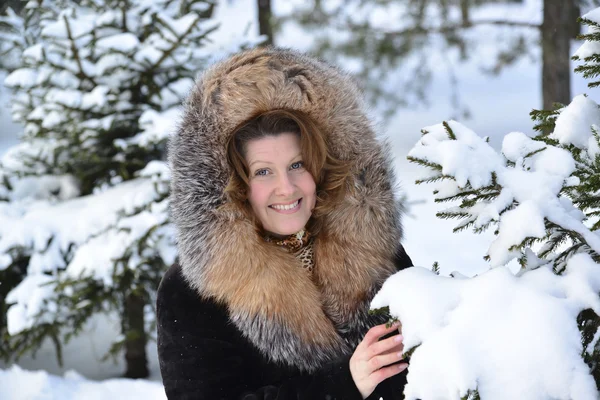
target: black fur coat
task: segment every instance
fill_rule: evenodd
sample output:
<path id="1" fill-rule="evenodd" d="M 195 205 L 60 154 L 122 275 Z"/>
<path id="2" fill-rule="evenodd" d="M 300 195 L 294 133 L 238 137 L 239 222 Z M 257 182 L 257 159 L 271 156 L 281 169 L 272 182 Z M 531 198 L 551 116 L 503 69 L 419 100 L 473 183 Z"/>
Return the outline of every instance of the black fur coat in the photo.
<path id="1" fill-rule="evenodd" d="M 202 300 L 185 280 L 179 265 L 175 264 L 166 273 L 160 285 L 157 304 L 159 337 L 158 348 L 161 372 L 168 399 L 211 400 L 227 399 L 262 400 L 362 400 L 361 396 L 350 375 L 349 364 L 350 355 L 344 355 L 309 373 L 268 360 L 230 321 L 226 307 L 209 300 Z M 396 400 L 403 399 L 402 391 L 406 381 L 406 371 L 381 383 L 368 400 Z M 413 265 L 401 247 L 396 262 L 399 270 Z"/>

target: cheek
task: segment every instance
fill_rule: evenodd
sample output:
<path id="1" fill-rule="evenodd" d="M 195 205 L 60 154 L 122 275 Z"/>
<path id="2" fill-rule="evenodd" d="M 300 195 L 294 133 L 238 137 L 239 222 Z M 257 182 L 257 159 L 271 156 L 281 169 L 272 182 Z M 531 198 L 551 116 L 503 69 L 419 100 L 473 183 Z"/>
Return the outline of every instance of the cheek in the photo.
<path id="1" fill-rule="evenodd" d="M 252 208 L 256 209 L 264 206 L 266 201 L 267 196 L 265 194 L 266 192 L 263 187 L 259 184 L 253 183 L 251 182 L 249 187 L 248 200 Z"/>
<path id="2" fill-rule="evenodd" d="M 309 196 L 310 194 L 311 198 L 311 208 L 315 207 L 316 201 L 316 185 L 314 180 L 310 174 L 307 174 L 308 176 L 303 185 L 303 190 L 305 194 L 305 195 Z"/>

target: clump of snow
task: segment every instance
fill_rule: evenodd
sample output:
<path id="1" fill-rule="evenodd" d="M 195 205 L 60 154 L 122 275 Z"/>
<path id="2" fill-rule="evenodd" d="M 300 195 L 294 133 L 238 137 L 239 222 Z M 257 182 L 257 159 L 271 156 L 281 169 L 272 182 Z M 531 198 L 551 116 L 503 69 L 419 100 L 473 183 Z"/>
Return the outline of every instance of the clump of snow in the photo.
<path id="1" fill-rule="evenodd" d="M 597 23 L 600 23 L 600 8 L 596 8 L 583 15 L 582 18 L 591 20 Z"/>
<path id="2" fill-rule="evenodd" d="M 453 178 L 435 184 L 437 199 L 443 199 L 470 188 L 478 189 L 492 184 L 492 176 L 496 177 L 497 184 L 501 186 L 501 193 L 493 200 L 482 200 L 468 209 L 450 208 L 446 211 L 462 211 L 470 213 L 477 228 L 491 221 L 499 224 L 499 233 L 488 249 L 492 267 L 504 265 L 519 255 L 518 251 L 508 250 L 514 245 L 518 245 L 527 237 L 543 238 L 546 234 L 545 219 L 580 234 L 595 251 L 600 252 L 600 237 L 591 231 L 582 221 L 584 215 L 573 212 L 573 207 L 564 201 L 560 191 L 567 182 L 572 182 L 572 174 L 575 170 L 575 161 L 568 151 L 536 141 L 519 132 L 510 133 L 503 141 L 502 150 L 506 160 L 494 150 L 487 142 L 472 131 L 455 121 L 449 121 L 448 126 L 455 135 L 455 139 L 450 138 L 446 128 L 442 123 L 425 128 L 426 133 L 409 153 L 409 156 L 440 165 L 442 174 Z M 584 97 L 577 97 L 559 116 L 561 130 L 556 134 L 567 143 L 589 143 L 593 131 L 591 125 L 597 120 L 587 119 L 581 123 L 579 116 L 595 107 L 594 112 L 598 113 L 596 103 Z M 509 165 L 507 159 L 514 164 Z"/>
<path id="3" fill-rule="evenodd" d="M 407 384 L 404 392 L 406 400 L 421 399 L 459 399 L 476 388 L 483 400 L 497 400 L 524 398 L 529 400 L 562 399 L 597 400 L 598 396 L 594 380 L 581 356 L 583 351 L 576 317 L 580 311 L 590 308 L 600 315 L 600 278 L 599 267 L 588 255 L 578 254 L 568 261 L 566 272 L 561 276 L 554 274 L 550 268 L 542 267 L 516 277 L 506 268 L 496 268 L 470 279 L 456 279 L 439 276 L 424 268 L 416 267 L 401 271 L 389 278 L 371 303 L 371 308 L 389 307 L 391 315 L 401 319 L 405 350 L 418 346 L 411 356 Z"/>
<path id="4" fill-rule="evenodd" d="M 27 371 L 15 365 L 7 370 L 0 370 L 0 397 L 4 400 L 78 400 L 83 399 L 90 400 L 115 399 L 166 400 L 166 396 L 162 384 L 145 380 L 123 379 L 110 379 L 100 382 L 88 380 L 73 371 L 66 372 L 63 377 L 51 375 L 44 371 Z"/>
<path id="5" fill-rule="evenodd" d="M 41 176 L 28 176 L 15 181 L 12 185 L 14 189 L 7 194 L 10 201 L 29 199 L 49 199 L 55 197 L 60 200 L 65 200 L 77 197 L 80 193 L 78 182 L 72 175 L 43 175 Z"/>
<path id="6" fill-rule="evenodd" d="M 165 181 L 170 181 L 170 169 L 167 163 L 163 161 L 153 160 L 148 163 L 145 168 L 137 172 L 137 175 L 141 177 L 148 177 L 154 179 L 159 179 Z"/>
<path id="7" fill-rule="evenodd" d="M 454 176 L 459 187 L 464 187 L 468 180 L 474 189 L 490 184 L 491 180 L 490 172 L 499 168 L 503 163 L 502 158 L 480 137 L 473 131 L 451 120 L 449 124 L 458 140 L 449 140 L 447 132 L 442 124 L 424 128 L 428 133 L 422 137 L 418 145 L 410 151 L 409 156 L 429 159 L 442 165 L 442 174 Z M 468 163 L 464 162 L 469 159 Z"/>
<path id="8" fill-rule="evenodd" d="M 39 311 L 44 305 L 44 301 L 53 297 L 52 277 L 44 274 L 36 274 L 28 277 L 16 288 L 7 295 L 6 300 L 7 304 L 16 303 L 21 305 L 19 308 L 14 306 L 9 308 L 6 315 L 8 323 L 7 329 L 9 334 L 12 335 L 30 327 L 32 323 L 38 315 Z"/>
<path id="9" fill-rule="evenodd" d="M 138 47 L 140 43 L 138 39 L 134 34 L 130 33 L 122 33 L 100 39 L 97 42 L 98 47 L 104 50 L 117 50 L 125 53 L 133 51 Z"/>
<path id="10" fill-rule="evenodd" d="M 563 110 L 562 110 L 555 123 L 555 129 L 551 136 L 556 139 L 562 144 L 573 144 L 580 148 L 586 148 L 592 133 L 591 127 L 596 126 L 600 126 L 600 109 L 597 103 L 584 95 L 580 95 L 575 97 L 571 103 Z"/>
<path id="11" fill-rule="evenodd" d="M 4 84 L 9 87 L 17 86 L 21 87 L 26 88 L 32 87 L 36 85 L 38 75 L 36 71 L 32 69 L 26 68 L 21 68 L 14 71 L 5 78 Z"/>
<path id="12" fill-rule="evenodd" d="M 140 118 L 140 124 L 143 130 L 140 134 L 136 135 L 131 138 L 123 140 L 116 140 L 115 144 L 122 148 L 126 148 L 130 145 L 138 145 L 143 147 L 166 140 L 174 131 L 177 123 L 180 119 L 181 111 L 180 107 L 174 107 L 162 112 L 158 112 L 154 110 L 148 110 L 144 112 Z"/>
<path id="13" fill-rule="evenodd" d="M 600 42 L 594 41 L 586 40 L 573 55 L 575 57 L 582 60 L 595 55 L 600 54 Z M 600 24 L 600 9 L 596 8 L 581 17 L 584 19 L 587 19 Z M 591 34 L 596 33 L 597 29 L 589 25 L 587 34 Z"/>

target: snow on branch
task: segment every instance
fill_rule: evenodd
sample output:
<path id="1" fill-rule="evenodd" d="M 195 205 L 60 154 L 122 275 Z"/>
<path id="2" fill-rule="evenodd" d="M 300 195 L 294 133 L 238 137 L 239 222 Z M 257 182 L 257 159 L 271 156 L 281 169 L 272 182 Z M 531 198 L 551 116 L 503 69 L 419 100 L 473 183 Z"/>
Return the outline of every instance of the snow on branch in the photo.
<path id="1" fill-rule="evenodd" d="M 415 267 L 404 270 L 389 278 L 371 303 L 371 308 L 389 307 L 390 314 L 400 319 L 404 338 L 405 353 L 411 353 L 408 381 L 404 394 L 406 400 L 425 399 L 461 399 L 476 388 L 482 400 L 529 399 L 563 399 L 596 400 L 598 394 L 595 383 L 581 354 L 594 347 L 583 348 L 576 318 L 582 310 L 591 309 L 600 315 L 600 276 L 597 265 L 588 255 L 580 254 L 571 258 L 566 273 L 560 276 L 543 267 L 517 278 L 506 268 L 497 268 L 471 279 L 458 279 L 439 276 L 425 268 Z"/>
<path id="2" fill-rule="evenodd" d="M 434 193 L 436 202 L 459 201 L 459 206 L 443 210 L 437 215 L 443 218 L 453 217 L 465 220 L 456 229 L 463 229 L 465 224 L 479 231 L 483 227 L 496 226 L 497 238 L 491 243 L 487 254 L 493 267 L 504 265 L 516 257 L 522 257 L 528 247 L 523 242 L 542 243 L 554 232 L 553 226 L 559 226 L 567 230 L 595 253 L 600 254 L 600 237 L 586 225 L 585 213 L 576 212 L 572 203 L 564 193 L 564 188 L 578 181 L 575 175 L 576 163 L 572 154 L 564 147 L 568 144 L 588 145 L 593 138 L 591 125 L 596 119 L 580 120 L 572 117 L 586 112 L 590 106 L 591 100 L 579 95 L 557 118 L 554 136 L 566 145 L 552 146 L 518 132 L 509 133 L 503 140 L 501 156 L 486 141 L 471 130 L 454 121 L 425 128 L 423 137 L 409 153 L 409 159 L 438 172 L 437 176 L 429 174 L 426 178 L 427 182 L 434 182 L 435 188 Z M 436 183 L 436 178 L 452 177 Z"/>
<path id="3" fill-rule="evenodd" d="M 437 217 L 458 219 L 455 231 L 471 228 L 476 234 L 493 226 L 496 237 L 489 246 L 486 257 L 492 268 L 479 276 L 454 278 L 439 276 L 439 266 L 432 271 L 419 267 L 408 268 L 390 277 L 371 303 L 371 307 L 401 321 L 406 355 L 410 360 L 404 396 L 406 400 L 427 399 L 503 400 L 508 399 L 566 399 L 597 400 L 600 393 L 600 179 L 600 106 L 584 95 L 579 95 L 568 105 L 557 105 L 554 110 L 534 110 L 531 114 L 539 134 L 532 138 L 518 131 L 505 135 L 500 152 L 495 151 L 484 138 L 457 122 L 451 121 L 424 128 L 422 137 L 409 153 L 409 160 L 424 167 L 424 173 L 417 182 L 433 185 L 435 202 L 451 205 L 438 213 Z M 575 58 L 583 58 L 585 65 L 579 71 L 592 79 L 600 75 L 600 8 L 584 16 L 583 20 L 591 29 Z M 522 269 L 514 275 L 505 264 L 517 257 Z"/>

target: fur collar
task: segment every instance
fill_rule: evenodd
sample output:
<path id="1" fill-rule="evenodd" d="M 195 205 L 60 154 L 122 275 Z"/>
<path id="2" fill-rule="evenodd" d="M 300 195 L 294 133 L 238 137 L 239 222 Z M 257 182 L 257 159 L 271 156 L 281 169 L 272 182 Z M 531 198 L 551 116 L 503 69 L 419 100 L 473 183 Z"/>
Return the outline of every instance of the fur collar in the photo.
<path id="1" fill-rule="evenodd" d="M 333 67 L 290 50 L 263 48 L 241 53 L 214 65 L 200 76 L 185 104 L 184 116 L 169 144 L 169 160 L 172 172 L 171 197 L 171 212 L 177 228 L 179 257 L 183 275 L 200 296 L 224 303 L 228 308 L 231 320 L 250 341 L 271 361 L 290 365 L 311 372 L 325 363 L 350 353 L 374 321 L 367 316 L 368 304 L 385 279 L 395 271 L 393 258 L 401 237 L 400 204 L 394 197 L 394 178 L 387 147 L 377 141 L 370 122 L 365 114 L 359 91 L 349 76 Z M 225 144 L 234 127 L 261 111 L 284 108 L 303 110 L 325 129 L 330 149 L 335 157 L 354 161 L 355 190 L 325 220 L 324 228 L 314 242 L 315 264 L 312 280 L 293 256 L 263 240 L 249 221 L 231 204 L 225 204 L 224 192 L 230 173 L 226 158 Z"/>

